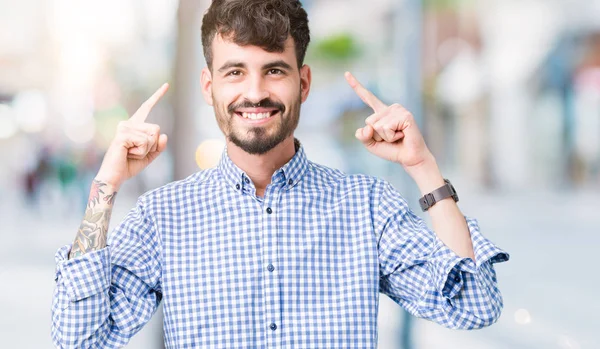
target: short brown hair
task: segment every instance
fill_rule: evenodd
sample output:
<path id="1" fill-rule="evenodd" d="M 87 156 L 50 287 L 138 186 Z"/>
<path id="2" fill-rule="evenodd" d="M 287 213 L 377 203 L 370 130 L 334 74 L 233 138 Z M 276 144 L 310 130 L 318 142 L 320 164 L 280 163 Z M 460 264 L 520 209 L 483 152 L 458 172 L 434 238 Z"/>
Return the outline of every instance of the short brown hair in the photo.
<path id="1" fill-rule="evenodd" d="M 290 35 L 294 40 L 298 69 L 302 66 L 310 38 L 307 14 L 299 0 L 214 0 L 203 18 L 201 30 L 203 50 L 207 65 L 212 69 L 212 52 L 211 48 L 214 37 L 218 34 L 225 38 L 231 39 L 235 44 L 242 46 L 250 45 L 260 47 L 269 52 L 283 52 L 285 42 Z"/>

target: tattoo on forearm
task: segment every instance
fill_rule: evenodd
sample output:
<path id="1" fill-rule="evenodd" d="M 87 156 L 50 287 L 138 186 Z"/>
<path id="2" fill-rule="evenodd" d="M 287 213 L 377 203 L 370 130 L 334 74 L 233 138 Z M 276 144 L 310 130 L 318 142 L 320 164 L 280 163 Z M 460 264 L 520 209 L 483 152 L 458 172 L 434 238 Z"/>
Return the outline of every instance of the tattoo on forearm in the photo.
<path id="1" fill-rule="evenodd" d="M 115 197 L 118 192 L 105 192 L 107 184 L 97 180 L 93 180 L 90 195 L 84 218 L 78 231 L 76 237 L 69 254 L 69 258 L 73 258 L 84 254 L 93 251 L 106 247 L 107 236 L 109 223 Z"/>

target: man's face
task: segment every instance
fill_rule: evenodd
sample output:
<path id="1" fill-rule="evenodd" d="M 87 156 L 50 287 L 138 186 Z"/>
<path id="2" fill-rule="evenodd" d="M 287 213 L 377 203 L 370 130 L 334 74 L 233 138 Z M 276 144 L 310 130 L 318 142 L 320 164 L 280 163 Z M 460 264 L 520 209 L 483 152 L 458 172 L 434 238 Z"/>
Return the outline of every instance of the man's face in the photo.
<path id="1" fill-rule="evenodd" d="M 310 80 L 310 70 L 307 65 L 298 70 L 293 39 L 288 38 L 283 52 L 268 52 L 257 46 L 240 46 L 217 35 L 212 42 L 212 70 L 205 68 L 202 73 L 202 84 L 204 96 L 208 103 L 213 106 L 219 127 L 230 141 L 248 153 L 253 154 L 265 154 L 292 134 L 298 124 L 301 104 L 308 95 Z"/>

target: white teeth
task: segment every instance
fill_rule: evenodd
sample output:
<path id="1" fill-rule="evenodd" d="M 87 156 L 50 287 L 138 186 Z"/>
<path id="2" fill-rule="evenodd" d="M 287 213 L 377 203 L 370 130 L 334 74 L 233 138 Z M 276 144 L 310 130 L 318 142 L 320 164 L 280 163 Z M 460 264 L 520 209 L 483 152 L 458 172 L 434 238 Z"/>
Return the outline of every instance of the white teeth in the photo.
<path id="1" fill-rule="evenodd" d="M 245 118 L 256 120 L 262 119 L 270 117 L 271 114 L 269 112 L 265 113 L 251 113 L 243 112 L 242 115 Z"/>

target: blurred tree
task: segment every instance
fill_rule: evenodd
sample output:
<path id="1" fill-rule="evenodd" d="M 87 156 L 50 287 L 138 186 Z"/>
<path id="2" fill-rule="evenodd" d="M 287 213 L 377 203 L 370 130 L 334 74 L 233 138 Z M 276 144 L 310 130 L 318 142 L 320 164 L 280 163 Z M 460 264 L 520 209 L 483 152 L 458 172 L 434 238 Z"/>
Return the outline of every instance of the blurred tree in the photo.
<path id="1" fill-rule="evenodd" d="M 179 180 L 197 171 L 195 160 L 195 152 L 199 139 L 195 120 L 198 116 L 198 106 L 196 102 L 200 97 L 200 76 L 201 64 L 204 60 L 202 55 L 201 38 L 200 32 L 202 11 L 208 7 L 210 0 L 180 0 L 177 16 L 178 24 L 177 44 L 174 71 L 173 101 L 174 113 L 174 127 L 171 141 L 174 149 L 174 179 Z"/>

